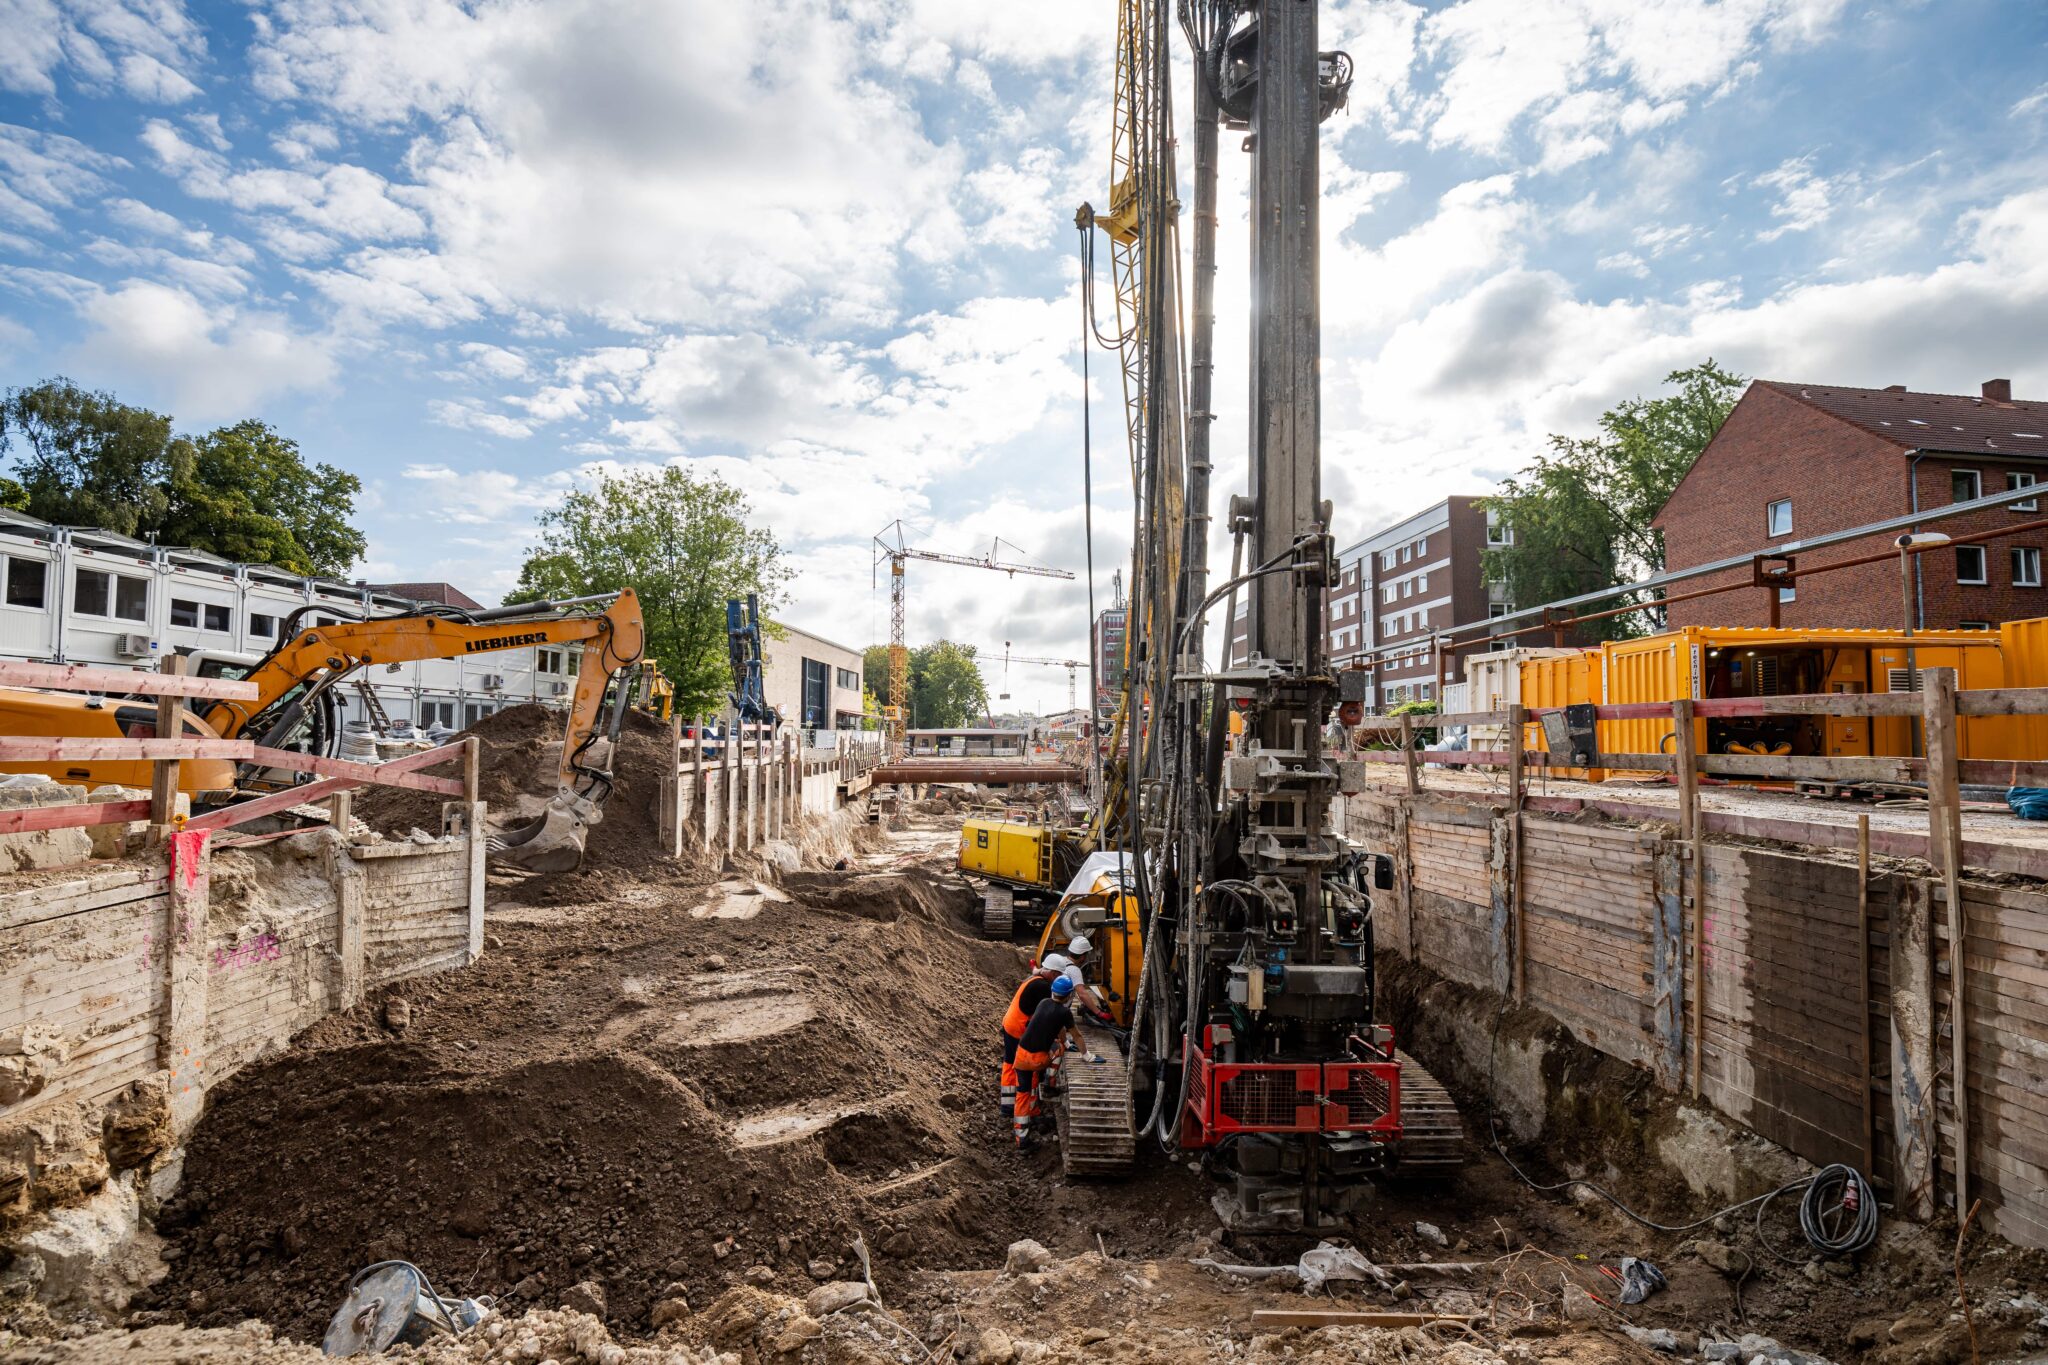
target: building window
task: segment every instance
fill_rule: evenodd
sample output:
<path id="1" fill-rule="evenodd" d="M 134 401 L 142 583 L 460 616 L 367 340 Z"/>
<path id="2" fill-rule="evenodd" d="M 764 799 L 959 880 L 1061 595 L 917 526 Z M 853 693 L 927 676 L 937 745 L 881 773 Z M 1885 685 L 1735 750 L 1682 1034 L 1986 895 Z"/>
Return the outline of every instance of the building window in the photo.
<path id="1" fill-rule="evenodd" d="M 1991 623 L 1987 621 L 1978 621 L 1967 620 L 1959 622 L 1959 628 L 1967 630 L 1991 630 Z"/>
<path id="2" fill-rule="evenodd" d="M 1767 503 L 1767 535 L 1774 537 L 1792 534 L 1793 529 L 1791 500 L 1785 499 Z"/>
<path id="3" fill-rule="evenodd" d="M 559 674 L 563 672 L 563 652 L 555 649 L 541 649 L 536 651 L 536 668 L 538 672 L 549 674 Z"/>
<path id="4" fill-rule="evenodd" d="M 1956 548 L 1957 566 L 1957 583 L 1969 585 L 1981 585 L 1987 583 L 1986 554 L 1982 546 L 1960 546 Z"/>
<path id="5" fill-rule="evenodd" d="M 1428 542 L 1427 537 L 1422 537 L 1416 543 L 1416 554 L 1418 558 L 1426 557 Z"/>
<path id="6" fill-rule="evenodd" d="M 1383 601 L 1390 604 L 1397 600 L 1397 588 L 1393 585 L 1387 585 L 1383 591 Z"/>
<path id="7" fill-rule="evenodd" d="M 1486 543 L 1490 546 L 1507 546 L 1513 543 L 1512 531 L 1499 518 L 1497 513 L 1489 512 L 1487 520 Z"/>
<path id="8" fill-rule="evenodd" d="M 41 561 L 9 557 L 6 566 L 5 605 L 39 610 L 46 608 L 47 564 Z"/>
<path id="9" fill-rule="evenodd" d="M 2038 587 L 2042 585 L 2041 570 L 2041 549 L 2033 547 L 2015 547 L 2010 550 L 2013 586 L 2018 587 Z"/>
<path id="10" fill-rule="evenodd" d="M 1392 569 L 1395 565 L 1396 559 L 1394 551 L 1390 549 L 1382 552 L 1381 557 L 1382 569 Z"/>
<path id="11" fill-rule="evenodd" d="M 1980 471 L 1973 469 L 1959 469 L 1951 469 L 1951 486 L 1952 502 L 1962 502 L 1974 500 L 1982 496 L 1982 483 Z"/>
<path id="12" fill-rule="evenodd" d="M 464 706 L 464 728 L 472 728 L 494 712 L 488 704 L 471 702 Z"/>
<path id="13" fill-rule="evenodd" d="M 1418 592 L 1426 594 L 1428 589 L 1428 573 L 1419 574 L 1416 581 L 1416 588 Z"/>
<path id="14" fill-rule="evenodd" d="M 2008 488 L 2014 490 L 2034 487 L 2037 482 L 2037 474 L 2029 471 L 2011 471 L 2006 475 Z M 2023 501 L 2017 501 L 2007 504 L 2008 509 L 2017 512 L 2034 512 L 2038 510 L 2038 499 L 2030 498 Z"/>
<path id="15" fill-rule="evenodd" d="M 79 614 L 140 622 L 147 620 L 148 583 L 145 579 L 96 570 L 80 569 L 75 577 L 73 610 Z"/>
<path id="16" fill-rule="evenodd" d="M 278 618 L 272 615 L 251 612 L 249 619 L 249 632 L 253 637 L 268 638 L 275 638 L 278 632 Z"/>
<path id="17" fill-rule="evenodd" d="M 226 606 L 214 604 L 205 604 L 203 610 L 203 621 L 205 630 L 225 633 L 232 632 L 232 611 Z"/>
<path id="18" fill-rule="evenodd" d="M 1796 586 L 1784 586 L 1777 589 L 1779 603 L 1788 603 L 1796 600 Z"/>
<path id="19" fill-rule="evenodd" d="M 199 607 L 196 602 L 180 599 L 173 599 L 170 612 L 170 624 L 174 627 L 197 629 L 199 625 Z"/>
<path id="20" fill-rule="evenodd" d="M 230 609 L 225 606 L 174 598 L 171 603 L 170 624 L 175 627 L 206 630 L 226 633 L 232 630 Z"/>
<path id="21" fill-rule="evenodd" d="M 1403 599 L 1413 596 L 1415 582 L 1412 578 L 1404 581 L 1401 586 L 1402 591 L 1401 594 Z"/>
<path id="22" fill-rule="evenodd" d="M 455 702 L 451 700 L 438 701 L 424 700 L 419 703 L 417 726 L 423 729 L 432 728 L 437 725 L 451 729 L 455 727 Z"/>
<path id="23" fill-rule="evenodd" d="M 1512 613 L 1514 608 L 1512 603 L 1497 602 L 1489 604 L 1489 619 L 1505 617 Z"/>
<path id="24" fill-rule="evenodd" d="M 862 686 L 860 677 L 852 669 L 837 668 L 837 686 L 842 690 L 860 691 Z"/>

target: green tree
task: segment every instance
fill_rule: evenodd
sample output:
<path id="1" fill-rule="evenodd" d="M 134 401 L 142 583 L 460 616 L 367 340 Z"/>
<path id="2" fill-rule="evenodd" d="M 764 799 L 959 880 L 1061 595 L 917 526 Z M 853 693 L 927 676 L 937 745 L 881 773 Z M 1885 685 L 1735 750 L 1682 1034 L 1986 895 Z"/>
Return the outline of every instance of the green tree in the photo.
<path id="1" fill-rule="evenodd" d="M 89 391 L 60 376 L 31 387 L 10 389 L 0 403 L 0 451 L 17 456 L 13 474 L 25 493 L 27 514 L 59 524 L 90 526 L 133 537 L 145 537 L 159 528 L 170 506 L 172 482 L 190 473 L 193 456 L 191 443 L 175 437 L 169 416 L 120 403 L 111 393 Z"/>
<path id="2" fill-rule="evenodd" d="M 910 709 L 907 725 L 911 728 L 940 729 L 960 728 L 988 712 L 988 696 L 973 646 L 942 640 L 908 650 Z M 865 690 L 881 705 L 891 704 L 887 645 L 868 646 L 863 655 Z"/>
<path id="3" fill-rule="evenodd" d="M 749 524 L 750 506 L 742 494 L 716 477 L 669 465 L 658 472 L 640 471 L 601 478 L 593 488 L 571 492 L 559 507 L 541 514 L 539 544 L 526 560 L 510 602 L 599 593 L 630 586 L 638 593 L 646 623 L 647 650 L 676 686 L 676 709 L 685 716 L 721 711 L 732 684 L 726 636 L 726 600 L 757 593 L 764 617 L 773 610 L 792 571 L 782 564 L 780 547 L 770 531 Z"/>
<path id="4" fill-rule="evenodd" d="M 0 402 L 0 452 L 15 455 L 14 478 L 0 480 L 0 504 L 55 523 L 88 526 L 305 574 L 342 575 L 363 555 L 366 539 L 349 522 L 361 484 L 357 477 L 325 464 L 308 466 L 294 443 L 260 421 L 247 420 L 194 439 L 175 435 L 170 417 L 122 403 L 109 393 L 88 391 L 61 377 L 9 391 Z"/>
<path id="5" fill-rule="evenodd" d="M 160 537 L 165 543 L 197 547 L 236 561 L 274 564 L 300 573 L 340 575 L 364 555 L 367 540 L 346 519 L 361 488 L 360 478 L 327 464 L 307 465 L 294 442 L 254 419 L 217 429 L 194 441 L 189 472 L 174 478 Z"/>
<path id="6" fill-rule="evenodd" d="M 1658 397 L 1630 399 L 1601 415 L 1599 436 L 1579 438 L 1552 434 L 1549 452 L 1483 502 L 1486 509 L 1512 530 L 1513 545 L 1486 551 L 1485 572 L 1488 580 L 1505 583 L 1509 599 L 1522 608 L 1608 587 L 1664 568 L 1663 536 L 1650 523 L 1738 401 L 1747 379 L 1724 370 L 1710 358 L 1701 365 L 1670 373 L 1664 382 L 1678 391 Z M 1656 625 L 1662 611 L 1646 601 L 1644 611 L 1591 622 L 1586 629 L 1599 638 L 1626 638 Z"/>

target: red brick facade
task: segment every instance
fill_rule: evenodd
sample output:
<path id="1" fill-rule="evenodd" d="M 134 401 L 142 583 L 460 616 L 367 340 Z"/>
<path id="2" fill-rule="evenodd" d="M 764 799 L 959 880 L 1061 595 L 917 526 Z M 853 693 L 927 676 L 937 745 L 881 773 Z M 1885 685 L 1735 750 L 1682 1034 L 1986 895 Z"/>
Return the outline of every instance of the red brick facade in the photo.
<path id="1" fill-rule="evenodd" d="M 2048 450 L 2039 455 L 2004 448 L 2029 444 L 2022 432 L 2048 433 L 2048 406 L 1899 393 L 1896 438 L 1826 409 L 1827 394 L 1860 394 L 1867 404 L 1873 391 L 1818 390 L 1819 401 L 1808 401 L 1800 385 L 1753 384 L 1659 515 L 1669 569 L 1674 570 L 1878 521 L 1950 503 L 1956 472 L 1971 473 L 1982 496 L 2005 491 L 2015 473 L 2048 480 Z M 1916 626 L 1938 629 L 2048 615 L 2048 589 L 2040 586 L 2039 560 L 2048 556 L 2048 534 L 2035 530 L 1982 543 L 1983 584 L 1960 581 L 1959 564 L 1975 569 L 1975 554 L 1946 548 L 1918 556 Z M 1783 626 L 1898 628 L 1906 611 L 1896 557 L 1802 580 L 1778 608 Z M 1748 568 L 1674 587 L 1674 594 L 1725 582 L 1743 587 L 1671 606 L 1670 625 L 1760 626 L 1769 624 L 1770 589 L 1752 587 Z M 1962 444 L 1941 409 L 1959 404 L 1974 404 L 1981 417 L 1992 407 L 2016 432 L 1996 441 L 2000 449 L 1938 450 L 1943 442 Z M 1926 528 L 1956 537 L 2040 519 L 2040 511 L 1994 510 L 1928 524 Z M 1808 552 L 1796 565 L 1801 571 L 1890 548 L 1893 534 Z M 1772 503 L 1790 502 L 1790 530 L 1774 536 L 1768 520 Z M 2014 563 L 2014 549 L 2040 552 Z"/>

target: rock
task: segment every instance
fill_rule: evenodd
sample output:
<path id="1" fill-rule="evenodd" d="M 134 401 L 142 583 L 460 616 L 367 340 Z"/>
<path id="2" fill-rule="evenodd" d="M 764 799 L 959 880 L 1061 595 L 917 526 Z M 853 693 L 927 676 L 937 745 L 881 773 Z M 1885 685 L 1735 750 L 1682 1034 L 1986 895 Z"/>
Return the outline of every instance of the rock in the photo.
<path id="1" fill-rule="evenodd" d="M 607 1313 L 605 1292 L 601 1284 L 594 1280 L 583 1280 L 563 1291 L 559 1301 L 561 1307 L 588 1314 L 602 1320 Z"/>
<path id="2" fill-rule="evenodd" d="M 108 1180 L 80 1204 L 49 1211 L 35 1227 L 12 1243 L 8 1279 L 50 1308 L 81 1317 L 119 1322 L 137 1294 L 164 1278 L 169 1269 L 160 1256 L 162 1241 L 141 1216 L 137 1173 L 130 1170 Z"/>
<path id="3" fill-rule="evenodd" d="M 773 1267 L 765 1264 L 757 1264 L 748 1268 L 743 1274 L 742 1278 L 745 1282 L 758 1285 L 764 1285 L 772 1282 L 776 1277 L 776 1272 Z"/>
<path id="4" fill-rule="evenodd" d="M 1803 1268 L 1802 1273 L 1807 1280 L 1815 1284 L 1824 1283 L 1827 1278 L 1820 1261 L 1814 1259 L 1807 1262 Z"/>
<path id="5" fill-rule="evenodd" d="M 1847 1345 L 1861 1348 L 1875 1346 L 1883 1342 L 1887 1321 L 1881 1317 L 1864 1319 L 1851 1326 L 1845 1338 Z"/>
<path id="6" fill-rule="evenodd" d="M 515 1285 L 513 1291 L 515 1296 L 529 1300 L 537 1298 L 545 1290 L 545 1280 L 538 1272 L 528 1275 Z"/>
<path id="7" fill-rule="evenodd" d="M 402 998 L 386 999 L 383 1009 L 384 1025 L 393 1032 L 402 1034 L 408 1029 L 412 1021 L 412 1008 L 409 1002 Z"/>
<path id="8" fill-rule="evenodd" d="M 295 1225 L 284 1228 L 279 1236 L 280 1249 L 288 1256 L 295 1257 L 302 1253 L 305 1247 L 305 1236 L 301 1229 Z"/>
<path id="9" fill-rule="evenodd" d="M 881 1249 L 889 1255 L 901 1258 L 913 1255 L 918 1248 L 918 1238 L 907 1229 L 896 1232 L 882 1242 Z"/>
<path id="10" fill-rule="evenodd" d="M 713 1244 L 712 1251 L 716 1259 L 722 1260 L 729 1256 L 734 1248 L 734 1239 L 729 1236 Z"/>
<path id="11" fill-rule="evenodd" d="M 1648 1348 L 1665 1354 L 1676 1354 L 1680 1348 L 1675 1332 L 1667 1328 L 1646 1329 L 1632 1325 L 1624 1325 L 1623 1330 L 1631 1339 Z"/>
<path id="12" fill-rule="evenodd" d="M 1110 1339 L 1113 1334 L 1106 1329 L 1099 1327 L 1091 1327 L 1083 1330 L 1080 1337 L 1080 1343 L 1085 1346 L 1097 1344 Z"/>
<path id="13" fill-rule="evenodd" d="M 727 959 L 721 954 L 714 953 L 707 956 L 704 960 L 704 964 L 707 969 L 713 971 L 721 971 L 726 969 L 728 964 Z"/>
<path id="14" fill-rule="evenodd" d="M 1413 1293 L 1412 1288 L 1407 1280 L 1401 1280 L 1394 1285 L 1390 1292 L 1396 1301 L 1404 1301 L 1412 1297 Z"/>
<path id="15" fill-rule="evenodd" d="M 773 1340 L 772 1349 L 781 1354 L 793 1354 L 800 1351 L 806 1343 L 820 1336 L 823 1331 L 822 1325 L 815 1319 L 807 1315 L 799 1314 Z"/>
<path id="16" fill-rule="evenodd" d="M 1930 1332 L 1936 1325 L 1933 1317 L 1917 1312 L 1902 1316 L 1892 1322 L 1887 1333 L 1891 1344 L 1902 1344 Z"/>
<path id="17" fill-rule="evenodd" d="M 1856 1264 L 1850 1261 L 1834 1259 L 1823 1262 L 1823 1268 L 1826 1273 L 1834 1278 L 1846 1280 L 1852 1278 L 1857 1274 L 1858 1268 Z"/>
<path id="18" fill-rule="evenodd" d="M 1435 1225 L 1427 1222 L 1416 1222 L 1413 1229 L 1417 1235 L 1439 1247 L 1449 1247 L 1449 1241 L 1445 1234 Z"/>
<path id="19" fill-rule="evenodd" d="M 1039 1271 L 1051 1264 L 1054 1258 L 1046 1248 L 1035 1240 L 1027 1239 L 1010 1244 L 1006 1253 L 1005 1270 L 1010 1273 L 1021 1274 Z"/>
<path id="20" fill-rule="evenodd" d="M 1750 1268 L 1751 1261 L 1746 1253 L 1714 1239 L 1702 1238 L 1695 1244 L 1695 1253 L 1702 1262 L 1724 1274 L 1739 1274 Z"/>
<path id="21" fill-rule="evenodd" d="M 804 1309 L 811 1317 L 820 1319 L 867 1302 L 869 1297 L 867 1286 L 861 1282 L 840 1280 L 826 1283 L 811 1291 L 804 1301 Z"/>
<path id="22" fill-rule="evenodd" d="M 834 1275 L 835 1267 L 832 1261 L 821 1258 L 809 1260 L 806 1267 L 807 1273 L 815 1280 L 822 1282 L 830 1280 Z"/>
<path id="23" fill-rule="evenodd" d="M 1605 1316 L 1605 1311 L 1589 1292 L 1573 1282 L 1566 1281 L 1563 1295 L 1563 1315 L 1569 1322 L 1596 1322 Z"/>
<path id="24" fill-rule="evenodd" d="M 657 1330 L 671 1323 L 686 1320 L 692 1315 L 692 1310 L 686 1298 L 678 1295 L 659 1300 L 653 1307 L 650 1317 L 650 1323 Z"/>
<path id="25" fill-rule="evenodd" d="M 991 1328 L 981 1333 L 966 1357 L 967 1365 L 1010 1365 L 1017 1359 L 1018 1351 L 1010 1337 L 999 1329 Z"/>
<path id="26" fill-rule="evenodd" d="M 108 1164 L 112 1172 L 144 1166 L 158 1153 L 171 1147 L 174 1140 L 167 1083 L 159 1078 L 133 1081 L 106 1105 L 102 1118 L 102 1142 Z"/>

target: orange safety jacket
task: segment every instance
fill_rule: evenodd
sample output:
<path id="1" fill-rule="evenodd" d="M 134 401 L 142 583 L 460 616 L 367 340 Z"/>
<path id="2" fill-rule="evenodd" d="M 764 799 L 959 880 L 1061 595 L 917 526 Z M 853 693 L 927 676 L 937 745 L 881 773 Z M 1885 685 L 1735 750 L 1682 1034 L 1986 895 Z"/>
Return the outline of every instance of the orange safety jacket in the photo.
<path id="1" fill-rule="evenodd" d="M 1050 993 L 1051 982 L 1055 974 L 1039 971 L 1026 978 L 1014 994 L 1002 1022 L 1002 1031 L 1012 1039 L 1020 1039 L 1036 1005 Z M 1027 992 L 1032 992 L 1032 999 L 1026 1001 Z M 1033 986 L 1040 988 L 1033 993 Z"/>

